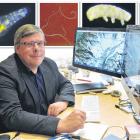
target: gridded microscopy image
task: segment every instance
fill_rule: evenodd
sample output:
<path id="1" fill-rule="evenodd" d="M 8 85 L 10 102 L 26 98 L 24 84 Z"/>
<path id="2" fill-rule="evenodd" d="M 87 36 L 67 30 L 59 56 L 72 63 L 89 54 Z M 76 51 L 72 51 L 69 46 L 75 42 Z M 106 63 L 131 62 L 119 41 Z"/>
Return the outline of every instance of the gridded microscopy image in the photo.
<path id="1" fill-rule="evenodd" d="M 40 6 L 40 25 L 45 34 L 47 41 L 47 45 L 50 46 L 73 46 L 74 44 L 74 39 L 75 31 L 78 25 L 78 3 L 41 3 Z"/>
<path id="2" fill-rule="evenodd" d="M 117 28 L 124 28 L 129 24 L 135 24 L 135 3 L 83 3 L 82 6 L 82 26 L 85 27 L 100 27 Z"/>
<path id="3" fill-rule="evenodd" d="M 35 4 L 33 3 L 27 3 L 29 4 L 23 3 L 1 3 L 0 6 L 0 46 L 13 46 L 14 44 L 14 36 L 16 29 L 22 25 L 27 24 L 35 24 Z"/>

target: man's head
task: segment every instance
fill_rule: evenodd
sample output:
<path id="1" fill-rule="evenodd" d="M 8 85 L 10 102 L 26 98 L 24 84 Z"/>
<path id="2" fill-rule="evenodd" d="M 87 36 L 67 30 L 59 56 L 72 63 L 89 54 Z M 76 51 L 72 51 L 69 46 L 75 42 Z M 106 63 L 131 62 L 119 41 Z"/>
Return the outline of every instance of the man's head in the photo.
<path id="1" fill-rule="evenodd" d="M 34 72 L 36 72 L 36 71 L 38 67 L 42 62 L 44 58 L 45 54 L 45 37 L 43 31 L 38 27 L 34 25 L 30 24 L 28 24 L 21 26 L 16 32 L 14 37 L 14 41 L 15 51 L 16 53 L 20 58 L 24 64 Z"/>

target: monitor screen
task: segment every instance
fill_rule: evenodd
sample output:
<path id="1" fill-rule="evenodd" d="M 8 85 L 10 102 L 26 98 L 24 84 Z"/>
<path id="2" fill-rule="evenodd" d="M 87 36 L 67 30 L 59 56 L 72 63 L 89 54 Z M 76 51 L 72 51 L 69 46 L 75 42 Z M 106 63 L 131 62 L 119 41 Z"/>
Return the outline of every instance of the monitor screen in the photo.
<path id="1" fill-rule="evenodd" d="M 123 72 L 124 68 L 123 69 L 124 61 L 124 56 L 125 36 L 125 30 L 123 29 L 119 29 L 99 28 L 78 28 L 75 35 L 75 43 L 73 55 L 73 65 L 76 67 L 98 72 L 114 76 L 119 77 L 120 77 Z"/>
<path id="2" fill-rule="evenodd" d="M 124 73 L 125 79 L 129 87 L 133 88 L 138 92 L 140 93 L 140 53 L 139 55 L 140 49 L 140 26 L 138 25 L 130 25 L 127 27 L 126 36 L 126 41 L 125 54 L 126 54 L 124 58 Z"/>
<path id="3" fill-rule="evenodd" d="M 140 124 L 140 99 L 139 101 L 140 93 L 140 53 L 139 55 L 140 49 L 140 25 L 128 25 L 126 29 L 126 40 L 125 38 L 126 43 L 125 48 L 124 65 L 124 74 L 122 78 L 122 82 L 123 88 L 124 88 L 126 93 L 130 100 L 133 107 L 134 113 L 135 111 L 134 117 Z"/>

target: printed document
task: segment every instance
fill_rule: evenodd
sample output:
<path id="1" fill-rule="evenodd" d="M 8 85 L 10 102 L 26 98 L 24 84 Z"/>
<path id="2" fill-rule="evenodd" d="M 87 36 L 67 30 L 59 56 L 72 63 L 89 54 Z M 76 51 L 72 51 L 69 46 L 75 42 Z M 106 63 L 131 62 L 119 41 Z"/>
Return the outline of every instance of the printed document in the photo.
<path id="1" fill-rule="evenodd" d="M 108 127 L 109 126 L 104 124 L 90 123 L 85 123 L 84 128 L 82 129 L 80 129 L 74 132 L 73 135 L 80 136 L 81 138 L 81 140 L 101 140 L 106 131 Z"/>

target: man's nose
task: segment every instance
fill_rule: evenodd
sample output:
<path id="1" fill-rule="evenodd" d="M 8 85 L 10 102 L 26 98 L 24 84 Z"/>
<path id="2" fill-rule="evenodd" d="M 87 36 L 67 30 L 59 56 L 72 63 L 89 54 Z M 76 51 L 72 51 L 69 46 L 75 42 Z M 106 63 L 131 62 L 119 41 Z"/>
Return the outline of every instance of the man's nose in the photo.
<path id="1" fill-rule="evenodd" d="M 39 48 L 39 46 L 37 42 L 34 43 L 34 48 Z"/>
<path id="2" fill-rule="evenodd" d="M 35 51 L 35 52 L 39 49 L 39 45 L 36 43 L 35 42 L 33 47 Z"/>

